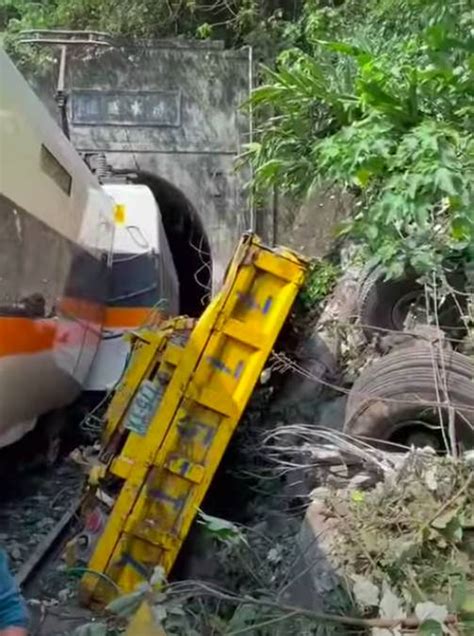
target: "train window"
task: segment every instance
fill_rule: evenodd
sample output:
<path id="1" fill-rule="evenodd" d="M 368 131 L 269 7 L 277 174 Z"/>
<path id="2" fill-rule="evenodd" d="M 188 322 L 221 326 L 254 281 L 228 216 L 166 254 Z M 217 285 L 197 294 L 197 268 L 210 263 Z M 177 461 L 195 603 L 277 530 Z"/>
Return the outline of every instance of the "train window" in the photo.
<path id="1" fill-rule="evenodd" d="M 71 193 L 72 177 L 51 152 L 43 144 L 41 147 L 41 155 L 40 162 L 42 170 L 57 183 L 57 184 L 69 197 Z"/>

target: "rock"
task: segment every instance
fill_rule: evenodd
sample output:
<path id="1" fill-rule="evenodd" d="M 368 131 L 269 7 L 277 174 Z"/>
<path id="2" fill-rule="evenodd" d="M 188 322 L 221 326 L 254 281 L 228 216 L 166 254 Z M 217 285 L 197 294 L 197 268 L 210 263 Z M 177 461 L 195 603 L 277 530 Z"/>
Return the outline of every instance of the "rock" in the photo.
<path id="1" fill-rule="evenodd" d="M 294 583 L 288 589 L 288 601 L 315 611 L 325 610 L 325 603 L 329 597 L 340 589 L 343 585 L 338 566 L 331 557 L 331 543 L 337 535 L 338 520 L 328 515 L 328 511 L 322 501 L 317 500 L 312 502 L 308 508 L 298 539 L 301 552 L 301 562 L 296 564 L 295 569 Z"/>
<path id="2" fill-rule="evenodd" d="M 378 480 L 377 475 L 365 473 L 360 473 L 351 478 L 347 486 L 348 490 L 365 489 L 372 487 Z"/>
<path id="3" fill-rule="evenodd" d="M 67 588 L 64 588 L 57 593 L 57 597 L 60 602 L 65 602 L 71 595 L 71 590 Z"/>
<path id="4" fill-rule="evenodd" d="M 333 465 L 336 464 L 340 464 L 342 460 L 340 450 L 333 448 L 328 448 L 327 446 L 323 446 L 317 447 L 311 446 L 310 450 L 311 452 L 311 456 L 315 459 L 320 463 L 325 463 Z"/>
<path id="5" fill-rule="evenodd" d="M 306 340 L 303 345 L 298 348 L 294 356 L 295 360 L 309 377 L 295 371 L 290 373 L 286 379 L 271 407 L 272 411 L 284 411 L 286 421 L 301 421 L 310 422 L 314 421 L 322 401 L 321 395 L 325 389 L 325 382 L 336 382 L 338 376 L 337 363 L 323 339 L 315 332 L 311 337 Z"/>
<path id="6" fill-rule="evenodd" d="M 322 502 L 328 497 L 329 497 L 332 491 L 329 488 L 322 486 L 316 488 L 311 491 L 310 496 L 311 500 L 316 501 L 318 500 Z"/>
<path id="7" fill-rule="evenodd" d="M 40 472 L 34 471 L 12 474 L 10 479 L 4 480 L 0 485 L 2 504 L 0 508 L 0 543 L 10 556 L 12 572 L 17 572 L 42 539 L 59 520 L 72 501 L 79 493 L 82 486 L 83 476 L 74 466 L 65 463 L 49 471 Z M 59 589 L 64 586 L 64 578 L 57 583 Z M 54 510 L 51 506 L 54 501 Z"/>
<path id="8" fill-rule="evenodd" d="M 22 558 L 22 552 L 19 546 L 14 546 L 9 548 L 9 555 L 12 559 L 16 561 L 20 561 Z"/>
<path id="9" fill-rule="evenodd" d="M 348 470 L 347 466 L 343 465 L 334 465 L 329 467 L 329 470 L 331 474 L 338 477 L 347 478 L 348 476 Z"/>
<path id="10" fill-rule="evenodd" d="M 319 329 L 324 328 L 325 323 L 332 323 L 335 321 L 348 322 L 355 318 L 357 311 L 357 301 L 359 285 L 358 278 L 359 270 L 350 270 L 346 274 L 341 277 L 323 311 L 318 322 Z"/>
<path id="11" fill-rule="evenodd" d="M 469 465 L 470 465 L 474 466 L 474 450 L 470 450 L 470 451 L 465 452 L 464 457 L 465 462 Z"/>

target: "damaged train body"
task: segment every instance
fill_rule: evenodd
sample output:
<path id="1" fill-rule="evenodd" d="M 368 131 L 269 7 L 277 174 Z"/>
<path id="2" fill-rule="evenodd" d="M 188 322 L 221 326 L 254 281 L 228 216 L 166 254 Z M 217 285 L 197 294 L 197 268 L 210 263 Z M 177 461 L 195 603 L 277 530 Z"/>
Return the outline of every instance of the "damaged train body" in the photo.
<path id="1" fill-rule="evenodd" d="M 120 363 L 126 355 L 122 344 L 116 339 L 119 354 L 110 350 L 110 343 L 100 363 L 107 368 L 107 381 L 96 371 L 93 383 L 90 378 L 99 347 L 110 331 L 104 332 L 108 302 L 113 284 L 114 245 L 116 240 L 123 246 L 124 234 L 129 234 L 126 220 L 122 219 L 118 231 L 116 217 L 117 201 L 94 176 L 4 52 L 0 50 L 0 278 L 0 448 L 16 442 L 35 426 L 40 416 L 70 404 L 85 387 L 102 389 L 121 372 Z M 171 255 L 163 248 L 160 252 L 158 238 L 146 232 L 157 232 L 160 212 L 156 205 L 150 211 L 134 215 L 134 232 L 145 246 L 127 251 L 128 262 L 122 261 L 120 276 L 128 282 L 122 290 L 122 305 L 130 307 L 138 297 L 141 310 L 154 306 L 165 290 L 168 297 L 178 298 L 177 282 Z M 146 299 L 139 295 L 143 285 L 143 271 L 156 272 L 160 267 L 168 272 L 167 280 L 162 285 L 149 280 Z M 115 334 L 134 327 L 143 320 L 143 312 L 121 311 L 128 318 Z M 131 267 L 141 263 L 139 279 L 127 273 L 127 262 Z M 131 194 L 126 203 L 131 206 L 145 196 L 137 191 L 138 199 Z M 156 215 L 155 223 L 140 225 L 147 215 Z M 154 265 L 147 270 L 143 265 L 148 257 Z M 127 190 L 123 187 L 114 190 L 123 197 Z"/>

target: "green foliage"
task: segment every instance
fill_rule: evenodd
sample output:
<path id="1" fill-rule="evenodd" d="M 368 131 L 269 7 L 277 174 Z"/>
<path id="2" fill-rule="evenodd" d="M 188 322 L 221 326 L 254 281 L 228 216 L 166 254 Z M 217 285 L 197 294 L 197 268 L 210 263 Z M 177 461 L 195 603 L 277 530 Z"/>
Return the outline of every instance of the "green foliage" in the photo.
<path id="1" fill-rule="evenodd" d="M 305 284 L 300 293 L 299 298 L 305 309 L 311 309 L 319 302 L 325 299 L 331 291 L 340 275 L 340 268 L 329 261 L 321 260 L 316 260 L 312 265 L 309 271 Z"/>
<path id="2" fill-rule="evenodd" d="M 229 45 L 239 45 L 249 42 L 268 46 L 268 39 L 275 43 L 283 38 L 286 26 L 302 4 L 300 0 L 224 0 L 213 2 L 206 0 L 136 0 L 132 2 L 125 0 L 44 0 L 40 3 L 34 0 L 1 0 L 5 3 L 0 8 L 0 27 L 7 30 L 6 44 L 11 53 L 21 58 L 26 54 L 16 44 L 16 36 L 20 30 L 31 28 L 59 28 L 104 31 L 113 35 L 140 38 L 172 37 L 182 35 L 190 37 L 223 39 Z"/>
<path id="3" fill-rule="evenodd" d="M 5 44 L 18 61 L 34 61 L 37 67 L 47 54 L 30 51 L 17 43 L 16 34 L 26 28 L 98 29 L 119 36 L 148 38 L 180 35 L 224 39 L 228 45 L 254 44 L 258 56 L 268 59 L 279 53 L 275 70 L 264 69 L 265 84 L 255 91 L 251 101 L 261 125 L 257 142 L 250 145 L 245 156 L 253 165 L 257 195 L 276 183 L 283 194 L 301 199 L 322 183 L 332 183 L 357 195 L 358 207 L 345 231 L 363 240 L 369 253 L 385 264 L 392 275 L 400 274 L 408 263 L 423 273 L 439 266 L 447 254 L 458 252 L 464 257 L 474 257 L 474 227 L 473 202 L 474 128 L 474 15 L 470 0 L 448 3 L 443 0 L 366 0 L 363 12 L 359 1 L 329 2 L 322 0 L 194 0 L 138 0 L 132 3 L 121 0 L 43 0 L 4 0 L 0 10 L 0 20 L 6 31 Z"/>
<path id="4" fill-rule="evenodd" d="M 329 515 L 337 519 L 337 536 L 333 543 L 335 563 L 343 564 L 346 575 L 354 578 L 359 586 L 353 590 L 361 606 L 383 605 L 381 600 L 377 603 L 377 591 L 382 599 L 388 587 L 392 597 L 397 597 L 399 606 L 409 615 L 414 613 L 424 625 L 424 633 L 438 633 L 439 626 L 448 612 L 457 613 L 468 621 L 474 593 L 474 572 L 467 542 L 474 529 L 473 504 L 474 492 L 471 465 L 448 458 L 442 458 L 427 454 L 414 453 L 407 455 L 395 478 L 393 474 L 374 489 L 357 496 L 349 491 L 331 491 L 325 502 Z M 375 590 L 375 603 L 368 601 L 367 590 Z"/>
<path id="5" fill-rule="evenodd" d="M 474 14 L 469 0 L 462 0 L 451 5 L 441 1 L 401 0 L 394 2 L 370 0 L 362 13 L 357 11 L 358 4 L 349 0 L 337 8 L 320 7 L 322 3 L 307 2 L 295 46 L 280 55 L 276 71 L 266 69 L 266 84 L 255 91 L 251 100 L 254 110 L 262 118 L 259 141 L 249 148 L 247 155 L 254 167 L 256 187 L 263 190 L 276 183 L 284 194 L 303 197 L 322 184 L 334 184 L 357 195 L 358 207 L 346 231 L 363 240 L 369 252 L 387 265 L 392 274 L 398 274 L 409 264 L 422 273 L 437 267 L 447 256 L 457 252 L 465 255 L 474 243 L 474 65 Z"/>
<path id="6" fill-rule="evenodd" d="M 224 519 L 209 515 L 199 510 L 197 519 L 197 523 L 205 528 L 206 532 L 214 539 L 222 543 L 236 544 L 245 543 L 246 539 L 241 529 L 233 523 Z"/>
<path id="7" fill-rule="evenodd" d="M 132 593 L 125 595 L 119 596 L 109 603 L 106 608 L 106 610 L 120 617 L 127 618 L 135 614 L 145 597 L 147 591 L 147 587 L 143 587 Z"/>

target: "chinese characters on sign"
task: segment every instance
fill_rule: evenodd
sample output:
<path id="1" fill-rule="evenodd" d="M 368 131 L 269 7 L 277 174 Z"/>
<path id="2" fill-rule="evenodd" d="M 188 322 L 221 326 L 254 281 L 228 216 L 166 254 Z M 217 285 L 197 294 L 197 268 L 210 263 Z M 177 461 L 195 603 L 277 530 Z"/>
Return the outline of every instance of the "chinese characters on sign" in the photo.
<path id="1" fill-rule="evenodd" d="M 72 94 L 72 120 L 75 125 L 100 125 L 158 126 L 177 127 L 181 125 L 181 91 L 123 91 L 74 90 Z"/>

